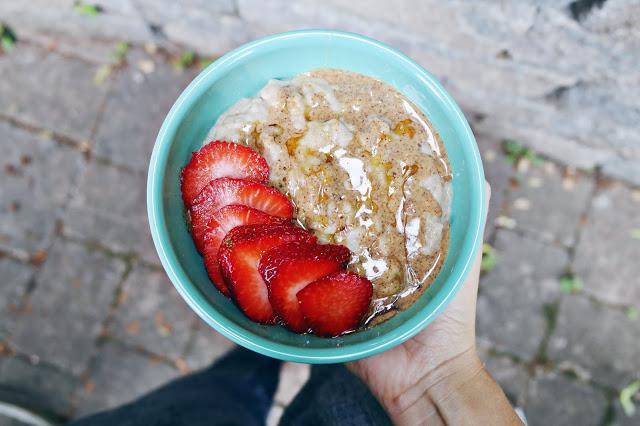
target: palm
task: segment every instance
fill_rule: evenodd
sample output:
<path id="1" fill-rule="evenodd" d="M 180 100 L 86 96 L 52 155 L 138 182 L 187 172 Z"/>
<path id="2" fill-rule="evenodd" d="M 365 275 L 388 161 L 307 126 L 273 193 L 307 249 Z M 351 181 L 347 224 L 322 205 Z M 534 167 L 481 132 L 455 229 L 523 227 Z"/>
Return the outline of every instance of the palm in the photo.
<path id="1" fill-rule="evenodd" d="M 424 330 L 403 344 L 381 354 L 350 363 L 349 367 L 365 381 L 378 398 L 398 395 L 413 385 L 417 379 L 423 377 L 436 367 L 475 346 L 475 310 L 480 264 L 480 254 L 478 254 L 468 277 L 450 305 Z"/>

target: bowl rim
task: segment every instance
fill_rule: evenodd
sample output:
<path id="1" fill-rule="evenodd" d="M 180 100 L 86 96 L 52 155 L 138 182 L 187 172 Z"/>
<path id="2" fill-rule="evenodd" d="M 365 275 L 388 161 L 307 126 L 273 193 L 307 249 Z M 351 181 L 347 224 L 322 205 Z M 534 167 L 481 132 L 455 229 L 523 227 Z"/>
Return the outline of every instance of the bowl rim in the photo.
<path id="1" fill-rule="evenodd" d="M 385 351 L 411 338 L 436 318 L 454 297 L 470 270 L 483 234 L 486 211 L 486 197 L 484 189 L 484 174 L 481 159 L 474 136 L 465 117 L 459 107 L 438 81 L 427 71 L 403 53 L 379 41 L 354 33 L 321 29 L 307 29 L 274 34 L 251 41 L 227 53 L 211 64 L 196 77 L 179 96 L 165 118 L 156 139 L 149 164 L 147 184 L 147 212 L 152 238 L 163 268 L 176 289 L 195 313 L 217 331 L 234 342 L 261 354 L 287 361 L 314 363 L 334 363 L 352 361 Z M 170 242 L 162 200 L 163 180 L 172 138 L 192 105 L 209 87 L 207 83 L 215 80 L 233 67 L 236 60 L 250 54 L 263 45 L 308 37 L 313 38 L 321 37 L 340 38 L 348 42 L 364 44 L 384 52 L 407 65 L 439 101 L 445 104 L 447 111 L 453 113 L 451 119 L 459 125 L 463 138 L 470 147 L 471 156 L 467 171 L 471 174 L 472 186 L 470 206 L 476 212 L 470 216 L 469 227 L 472 231 L 465 235 L 461 252 L 464 262 L 455 261 L 451 275 L 440 292 L 435 294 L 432 301 L 438 301 L 434 309 L 431 302 L 397 327 L 384 334 L 352 345 L 327 348 L 298 347 L 272 341 L 238 326 L 210 305 L 200 291 L 188 277 L 176 257 Z"/>

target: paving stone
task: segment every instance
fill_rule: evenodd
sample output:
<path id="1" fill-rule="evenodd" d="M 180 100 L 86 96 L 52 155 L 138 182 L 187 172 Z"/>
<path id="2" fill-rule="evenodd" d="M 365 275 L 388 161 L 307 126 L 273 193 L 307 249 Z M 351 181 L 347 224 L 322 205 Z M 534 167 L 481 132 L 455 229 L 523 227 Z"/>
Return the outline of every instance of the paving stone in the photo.
<path id="1" fill-rule="evenodd" d="M 139 51 L 127 70 L 116 75 L 105 109 L 103 118 L 97 129 L 94 154 L 108 157 L 112 162 L 125 165 L 135 170 L 146 172 L 154 143 L 163 120 L 176 99 L 198 71 L 195 67 L 184 72 L 176 71 L 172 64 L 157 61 Z M 138 69 L 138 64 L 142 61 L 154 61 L 154 71 L 146 75 Z"/>
<path id="2" fill-rule="evenodd" d="M 600 425 L 604 418 L 607 405 L 606 398 L 601 392 L 585 383 L 565 377 L 556 373 L 551 373 L 537 377 L 531 382 L 525 408 L 528 424 L 532 426 L 541 425 L 555 425 L 559 426 L 568 425 Z"/>
<path id="3" fill-rule="evenodd" d="M 0 357 L 0 391 L 3 395 L 3 400 L 9 400 L 13 403 L 33 409 L 42 414 L 63 418 L 69 415 L 71 408 L 71 402 L 72 394 L 76 386 L 76 380 L 69 375 L 62 372 L 57 369 L 39 362 L 33 363 L 21 357 L 12 356 Z"/>
<path id="4" fill-rule="evenodd" d="M 45 140 L 35 135 L 4 122 L 0 122 L 0 148 L 3 152 L 0 185 L 0 249 L 23 252 L 25 257 L 48 246 L 54 232 L 56 218 L 60 213 L 70 189 L 71 180 L 76 170 L 80 154 L 69 147 L 62 146 L 51 140 Z"/>
<path id="5" fill-rule="evenodd" d="M 77 394 L 78 408 L 76 416 L 80 417 L 127 403 L 170 381 L 179 375 L 177 370 L 159 361 L 147 357 L 135 351 L 130 350 L 115 342 L 109 342 L 102 349 L 84 385 Z"/>
<path id="6" fill-rule="evenodd" d="M 540 236 L 546 240 L 559 242 L 570 247 L 574 242 L 576 232 L 581 216 L 585 209 L 593 189 L 593 178 L 580 175 L 565 178 L 561 169 L 548 162 L 541 166 L 531 166 L 528 171 L 522 174 L 520 187 L 513 190 L 510 202 L 510 216 L 515 219 L 517 227 Z"/>
<path id="7" fill-rule="evenodd" d="M 508 231 L 501 230 L 497 232 L 495 247 L 498 257 L 497 264 L 493 270 L 482 277 L 480 287 L 477 309 L 477 328 L 479 338 L 488 342 L 497 349 L 515 355 L 529 361 L 535 356 L 546 330 L 546 321 L 543 314 L 544 306 L 555 301 L 559 294 L 558 277 L 564 272 L 568 262 L 568 256 L 565 251 Z"/>
<path id="8" fill-rule="evenodd" d="M 55 131 L 81 141 L 88 141 L 106 91 L 106 85 L 98 85 L 94 83 L 95 66 L 80 60 L 67 57 L 35 47 L 19 44 L 10 53 L 0 56 L 0 75 L 4 76 L 0 81 L 0 113 L 14 117 L 28 124 Z"/>
<path id="9" fill-rule="evenodd" d="M 621 388 L 632 378 L 640 378 L 640 321 L 628 319 L 624 313 L 589 301 L 586 297 L 569 295 L 564 297 L 560 305 L 556 328 L 550 339 L 548 350 L 549 357 L 554 361 L 574 363 L 587 370 L 595 381 L 612 387 Z"/>
<path id="10" fill-rule="evenodd" d="M 12 341 L 19 352 L 42 359 L 77 374 L 84 371 L 93 350 L 95 341 L 109 312 L 116 288 L 120 281 L 125 268 L 123 263 L 97 252 L 89 251 L 81 245 L 59 240 L 54 245 L 37 279 L 36 287 L 28 301 L 26 311 L 16 326 Z"/>
<path id="11" fill-rule="evenodd" d="M 517 363 L 508 357 L 494 354 L 486 348 L 483 348 L 481 342 L 479 349 L 479 354 L 487 369 L 494 379 L 498 382 L 509 399 L 514 406 L 523 406 L 526 398 L 527 388 L 530 376 L 528 372 L 526 366 Z"/>
<path id="12" fill-rule="evenodd" d="M 507 162 L 502 150 L 500 141 L 481 133 L 476 133 L 476 138 L 482 158 L 485 176 L 491 187 L 491 197 L 486 226 L 485 233 L 485 239 L 493 235 L 495 227 L 495 220 L 503 212 L 509 186 L 509 180 L 513 173 L 513 168 L 511 164 Z"/>
<path id="13" fill-rule="evenodd" d="M 577 274 L 583 279 L 585 290 L 608 302 L 623 304 L 633 304 L 640 309 L 640 286 L 631 283 L 638 283 L 638 253 L 640 253 L 640 240 L 636 234 L 640 231 L 640 197 L 631 189 L 619 184 L 599 190 L 592 202 L 587 221 L 576 249 L 574 268 Z"/>
<path id="14" fill-rule="evenodd" d="M 76 191 L 70 203 L 69 209 L 63 219 L 64 225 L 63 233 L 70 237 L 95 242 L 121 253 L 135 253 L 148 262 L 159 264 L 148 226 L 146 208 L 146 176 L 141 173 L 123 170 L 93 161 L 89 164 L 80 176 Z"/>
<path id="15" fill-rule="evenodd" d="M 286 362 L 281 366 L 279 382 L 274 398 L 275 403 L 284 406 L 286 406 L 292 402 L 295 397 L 309 379 L 311 370 L 309 364 L 296 363 L 290 362 Z"/>
<path id="16" fill-rule="evenodd" d="M 32 267 L 8 258 L 4 258 L 0 257 L 0 277 L 2 277 L 2 284 L 0 287 L 0 340 L 6 339 L 12 334 L 11 330 L 14 328 L 14 324 L 17 319 L 17 313 L 21 306 L 22 300 L 33 277 L 34 273 Z"/>
<path id="17" fill-rule="evenodd" d="M 192 370 L 196 370 L 204 368 L 210 365 L 216 360 L 224 355 L 235 346 L 235 344 L 217 332 L 201 320 L 197 319 L 198 323 L 196 327 L 195 335 L 192 343 L 188 349 L 185 358 L 188 368 Z"/>
<path id="18" fill-rule="evenodd" d="M 58 34 L 76 38 L 92 38 L 118 41 L 125 37 L 128 41 L 142 43 L 155 40 L 153 33 L 132 0 L 97 0 L 91 3 L 102 6 L 101 12 L 95 16 L 85 16 L 74 10 L 75 0 L 33 0 L 27 3 L 19 0 L 4 0 L 0 5 L 0 13 L 6 21 L 11 23 L 15 28 L 46 33 Z"/>
<path id="19" fill-rule="evenodd" d="M 191 333 L 191 329 L 194 319 L 193 313 L 175 290 L 165 273 L 137 265 L 128 276 L 122 288 L 121 302 L 114 314 L 114 323 L 111 329 L 114 336 L 130 345 L 141 347 L 156 354 L 172 359 L 178 358 L 183 352 Z"/>

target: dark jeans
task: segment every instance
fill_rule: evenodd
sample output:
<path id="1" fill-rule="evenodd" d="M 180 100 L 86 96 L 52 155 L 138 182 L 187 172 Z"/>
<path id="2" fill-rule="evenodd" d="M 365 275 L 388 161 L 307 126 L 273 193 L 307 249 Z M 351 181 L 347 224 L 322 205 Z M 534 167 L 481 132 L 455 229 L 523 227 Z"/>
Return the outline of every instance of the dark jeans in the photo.
<path id="1" fill-rule="evenodd" d="M 205 370 L 176 380 L 124 406 L 74 421 L 73 426 L 150 425 L 194 426 L 207 425 L 264 425 L 278 382 L 281 361 L 259 355 L 242 348 L 237 348 Z M 388 425 L 390 421 L 381 407 L 362 382 L 342 365 L 313 366 L 310 379 L 285 411 L 281 420 L 280 425 Z"/>

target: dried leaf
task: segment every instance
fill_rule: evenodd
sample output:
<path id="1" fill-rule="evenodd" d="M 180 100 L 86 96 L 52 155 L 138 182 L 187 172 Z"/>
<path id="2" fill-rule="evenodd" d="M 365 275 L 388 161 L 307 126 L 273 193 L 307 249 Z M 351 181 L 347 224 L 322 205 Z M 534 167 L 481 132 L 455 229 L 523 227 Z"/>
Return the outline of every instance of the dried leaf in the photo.
<path id="1" fill-rule="evenodd" d="M 32 265 L 40 265 L 45 262 L 48 256 L 48 252 L 45 250 L 38 250 L 31 254 L 29 261 Z"/>
<path id="2" fill-rule="evenodd" d="M 99 85 L 103 83 L 108 78 L 112 71 L 112 67 L 110 64 L 106 64 L 99 67 L 94 76 L 94 82 Z"/>
<path id="3" fill-rule="evenodd" d="M 175 361 L 175 365 L 179 372 L 183 374 L 186 374 L 190 372 L 190 370 L 187 363 L 184 359 L 179 357 Z"/>
<path id="4" fill-rule="evenodd" d="M 139 333 L 140 329 L 140 322 L 137 320 L 133 320 L 135 321 L 132 321 L 127 325 L 126 330 L 128 334 L 135 335 Z"/>

